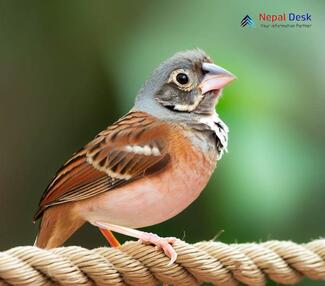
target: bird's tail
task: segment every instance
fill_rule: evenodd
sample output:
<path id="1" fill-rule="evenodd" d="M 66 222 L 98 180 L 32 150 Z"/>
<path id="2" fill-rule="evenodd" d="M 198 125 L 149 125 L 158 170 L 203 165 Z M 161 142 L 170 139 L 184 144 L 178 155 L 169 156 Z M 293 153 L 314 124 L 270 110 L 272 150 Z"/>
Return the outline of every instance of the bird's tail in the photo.
<path id="1" fill-rule="evenodd" d="M 75 231 L 83 225 L 85 221 L 77 215 L 73 213 L 71 206 L 67 203 L 51 207 L 45 210 L 40 224 L 38 236 L 37 234 L 34 245 L 41 248 L 53 248 L 61 246 Z"/>

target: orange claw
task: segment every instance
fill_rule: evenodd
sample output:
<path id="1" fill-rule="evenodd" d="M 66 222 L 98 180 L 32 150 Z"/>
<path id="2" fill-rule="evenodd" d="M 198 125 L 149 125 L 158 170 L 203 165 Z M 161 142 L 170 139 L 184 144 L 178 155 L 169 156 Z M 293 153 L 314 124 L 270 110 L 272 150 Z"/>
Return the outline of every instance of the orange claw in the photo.
<path id="1" fill-rule="evenodd" d="M 119 247 L 121 245 L 117 239 L 116 238 L 111 231 L 103 228 L 99 228 L 100 231 L 106 239 L 112 248 L 113 247 Z"/>

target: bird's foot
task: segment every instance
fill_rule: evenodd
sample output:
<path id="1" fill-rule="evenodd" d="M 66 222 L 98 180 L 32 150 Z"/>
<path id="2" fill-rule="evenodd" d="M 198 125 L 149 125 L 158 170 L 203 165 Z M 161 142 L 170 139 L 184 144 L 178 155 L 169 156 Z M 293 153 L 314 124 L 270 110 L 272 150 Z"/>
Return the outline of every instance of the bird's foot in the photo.
<path id="1" fill-rule="evenodd" d="M 139 242 L 146 244 L 152 244 L 156 246 L 156 249 L 160 249 L 163 250 L 166 255 L 167 256 L 171 259 L 168 265 L 169 265 L 173 264 L 176 260 L 177 258 L 177 254 L 172 245 L 176 240 L 176 238 L 174 237 L 169 237 L 163 238 L 153 233 L 142 232 L 142 233 L 139 238 Z"/>
<path id="2" fill-rule="evenodd" d="M 103 229 L 105 229 L 133 237 L 138 238 L 141 243 L 147 244 L 151 244 L 155 245 L 157 249 L 162 249 L 166 255 L 171 259 L 168 266 L 174 263 L 177 258 L 177 254 L 172 245 L 176 240 L 176 237 L 171 237 L 163 238 L 153 233 L 149 233 L 134 229 L 122 226 L 101 222 L 95 222 L 93 224 Z"/>

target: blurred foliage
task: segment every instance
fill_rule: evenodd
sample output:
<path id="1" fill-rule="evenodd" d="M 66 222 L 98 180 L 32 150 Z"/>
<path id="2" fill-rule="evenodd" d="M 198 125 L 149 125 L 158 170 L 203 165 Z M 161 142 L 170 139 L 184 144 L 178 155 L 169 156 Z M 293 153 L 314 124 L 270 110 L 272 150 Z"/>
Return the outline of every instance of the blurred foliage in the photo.
<path id="1" fill-rule="evenodd" d="M 235 73 L 240 79 L 225 89 L 224 96 L 216 109 L 231 129 L 229 151 L 218 164 L 218 168 L 205 191 L 195 203 L 181 214 L 167 222 L 148 228 L 162 235 L 184 237 L 191 242 L 213 238 L 221 229 L 225 232 L 217 238 L 225 242 L 241 242 L 272 239 L 290 239 L 301 243 L 324 235 L 325 179 L 325 97 L 324 69 L 325 65 L 323 28 L 325 23 L 324 1 L 187 1 L 183 0 L 175 1 L 0 1 L 0 135 L 0 249 L 32 243 L 38 229 L 30 222 L 42 192 L 57 169 L 72 153 L 86 143 L 98 132 L 132 108 L 133 100 L 142 83 L 156 65 L 176 51 L 197 47 L 206 50 L 217 63 Z M 275 13 L 292 12 L 311 13 L 313 21 L 311 29 L 242 29 L 239 24 L 242 17 L 248 14 L 254 17 L 260 12 Z M 68 243 L 91 247 L 106 244 L 94 227 L 85 226 Z M 299 285 L 321 285 L 316 282 L 304 281 Z"/>

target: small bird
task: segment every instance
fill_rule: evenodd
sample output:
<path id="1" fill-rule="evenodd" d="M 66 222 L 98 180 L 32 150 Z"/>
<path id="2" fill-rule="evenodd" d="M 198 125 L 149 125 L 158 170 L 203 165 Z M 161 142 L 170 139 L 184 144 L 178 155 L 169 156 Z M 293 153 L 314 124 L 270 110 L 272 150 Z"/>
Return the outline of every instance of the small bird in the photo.
<path id="1" fill-rule="evenodd" d="M 158 66 L 140 90 L 136 97 L 134 107 L 116 122 L 102 131 L 89 143 L 76 153 L 58 171 L 41 198 L 39 208 L 34 217 L 34 221 L 42 217 L 35 245 L 41 248 L 51 248 L 60 246 L 79 228 L 86 222 L 98 227 L 111 246 L 116 247 L 119 243 L 111 231 L 137 238 L 143 243 L 152 244 L 161 249 L 171 258 L 171 264 L 176 258 L 176 253 L 172 246 L 177 238 L 171 237 L 165 238 L 136 229 L 157 224 L 175 216 L 191 204 L 200 194 L 208 182 L 218 160 L 227 149 L 228 128 L 215 111 L 215 107 L 224 87 L 236 78 L 232 73 L 214 64 L 204 51 L 196 49 L 179 52 Z"/>

